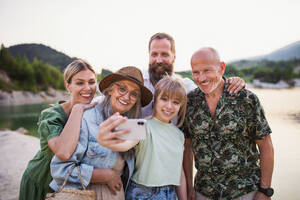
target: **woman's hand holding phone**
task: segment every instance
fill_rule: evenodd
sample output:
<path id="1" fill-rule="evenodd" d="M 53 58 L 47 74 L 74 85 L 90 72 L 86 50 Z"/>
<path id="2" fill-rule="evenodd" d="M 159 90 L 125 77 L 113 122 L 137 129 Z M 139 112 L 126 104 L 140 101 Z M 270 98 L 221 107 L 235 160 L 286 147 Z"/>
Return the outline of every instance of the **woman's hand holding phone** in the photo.
<path id="1" fill-rule="evenodd" d="M 129 130 L 125 129 L 120 130 L 116 131 L 115 130 L 116 127 L 123 123 L 127 120 L 127 117 L 124 117 L 119 114 L 120 113 L 115 113 L 110 117 L 99 125 L 97 139 L 98 143 L 103 146 L 109 148 L 116 144 L 124 142 L 124 140 L 119 138 L 119 136 L 124 135 L 129 133 Z"/>

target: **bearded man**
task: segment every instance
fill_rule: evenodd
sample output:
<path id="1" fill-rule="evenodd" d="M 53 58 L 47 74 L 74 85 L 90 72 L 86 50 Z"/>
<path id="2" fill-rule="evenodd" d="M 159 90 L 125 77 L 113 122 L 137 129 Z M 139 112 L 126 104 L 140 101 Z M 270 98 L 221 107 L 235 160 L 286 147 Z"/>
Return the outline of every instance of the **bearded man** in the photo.
<path id="1" fill-rule="evenodd" d="M 155 33 L 150 39 L 148 44 L 149 56 L 149 66 L 148 71 L 143 71 L 144 84 L 148 89 L 154 93 L 154 86 L 164 75 L 177 76 L 177 78 L 180 78 L 184 85 L 187 93 L 198 87 L 191 79 L 187 78 L 182 78 L 175 74 L 174 73 L 174 63 L 176 56 L 174 39 L 168 34 L 164 33 Z M 245 82 L 241 78 L 237 77 L 234 77 L 229 79 L 230 86 L 227 90 L 233 93 L 236 93 L 245 87 Z M 153 107 L 153 102 L 142 109 L 142 117 L 146 117 L 152 115 Z"/>

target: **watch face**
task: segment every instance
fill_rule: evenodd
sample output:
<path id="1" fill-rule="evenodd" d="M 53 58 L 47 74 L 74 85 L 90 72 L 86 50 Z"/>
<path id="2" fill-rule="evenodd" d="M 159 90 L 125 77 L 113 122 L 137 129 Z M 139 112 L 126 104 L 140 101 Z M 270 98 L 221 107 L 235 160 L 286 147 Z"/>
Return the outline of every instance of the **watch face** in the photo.
<path id="1" fill-rule="evenodd" d="M 271 197 L 273 195 L 274 191 L 272 188 L 267 188 L 266 191 L 266 196 Z"/>

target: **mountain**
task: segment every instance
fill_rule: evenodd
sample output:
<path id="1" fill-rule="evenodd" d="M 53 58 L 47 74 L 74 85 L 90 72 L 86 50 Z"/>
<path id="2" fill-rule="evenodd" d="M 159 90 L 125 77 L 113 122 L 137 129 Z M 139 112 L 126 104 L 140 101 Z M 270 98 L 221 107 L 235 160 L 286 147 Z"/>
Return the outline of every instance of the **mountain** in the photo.
<path id="1" fill-rule="evenodd" d="M 58 66 L 59 67 L 61 71 L 70 63 L 77 58 L 72 58 L 61 52 L 55 50 L 50 47 L 46 46 L 42 44 L 37 44 L 31 43 L 33 44 L 21 44 L 12 46 L 8 48 L 9 51 L 15 58 L 17 55 L 26 56 L 31 63 L 35 57 L 39 60 L 54 66 Z"/>
<path id="2" fill-rule="evenodd" d="M 274 51 L 268 54 L 264 55 L 258 56 L 242 59 L 228 63 L 238 66 L 244 66 L 255 65 L 259 64 L 264 61 L 285 61 L 297 58 L 298 59 L 300 59 L 300 41 L 297 41 Z"/>
<path id="3" fill-rule="evenodd" d="M 300 41 L 296 41 L 298 42 L 295 42 L 286 46 L 274 51 L 269 54 L 252 58 L 251 60 L 265 60 L 274 61 L 285 60 L 289 60 L 295 58 L 300 58 Z"/>

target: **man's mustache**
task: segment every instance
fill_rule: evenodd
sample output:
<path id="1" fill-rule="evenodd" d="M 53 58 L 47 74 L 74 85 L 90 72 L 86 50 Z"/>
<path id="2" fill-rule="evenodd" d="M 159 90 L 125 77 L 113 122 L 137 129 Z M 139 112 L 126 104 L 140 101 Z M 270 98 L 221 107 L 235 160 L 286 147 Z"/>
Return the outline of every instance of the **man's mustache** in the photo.
<path id="1" fill-rule="evenodd" d="M 173 69 L 172 65 L 164 63 L 155 63 L 150 65 L 150 69 L 151 71 L 155 71 L 160 68 L 163 68 L 161 69 L 170 75 L 172 74 Z M 164 74 L 165 76 L 165 73 Z"/>
<path id="2" fill-rule="evenodd" d="M 152 69 L 155 69 L 161 67 L 168 68 L 168 64 L 162 63 L 157 63 L 150 65 Z"/>

